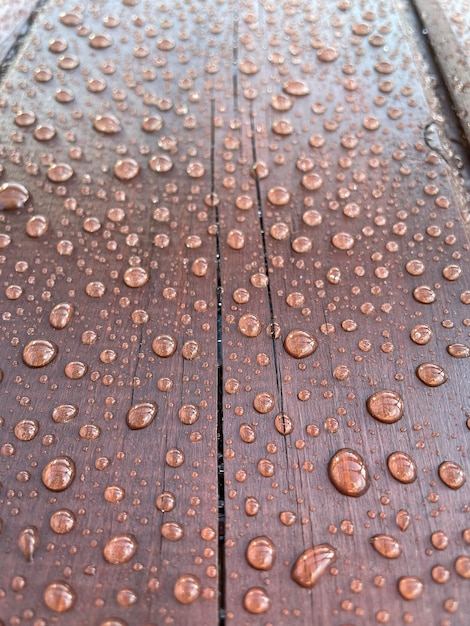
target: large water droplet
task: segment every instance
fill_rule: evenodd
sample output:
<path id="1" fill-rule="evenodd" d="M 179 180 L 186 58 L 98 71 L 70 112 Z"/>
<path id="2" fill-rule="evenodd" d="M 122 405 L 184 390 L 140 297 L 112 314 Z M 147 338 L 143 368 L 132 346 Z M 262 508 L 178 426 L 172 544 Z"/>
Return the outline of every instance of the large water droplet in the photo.
<path id="1" fill-rule="evenodd" d="M 159 356 L 163 358 L 167 358 L 171 356 L 176 352 L 177 346 L 177 342 L 172 336 L 168 335 L 159 335 L 154 338 L 152 345 L 152 350 Z"/>
<path id="2" fill-rule="evenodd" d="M 418 598 L 423 594 L 424 590 L 424 584 L 422 580 L 417 577 L 413 576 L 402 576 L 398 581 L 397 586 L 399 592 L 405 600 L 414 600 Z"/>
<path id="3" fill-rule="evenodd" d="M 62 581 L 54 581 L 47 586 L 44 592 L 44 602 L 49 609 L 58 613 L 63 613 L 70 610 L 74 607 L 76 596 L 75 592 L 71 586 L 67 583 Z"/>
<path id="4" fill-rule="evenodd" d="M 239 320 L 238 326 L 241 333 L 246 336 L 251 338 L 256 337 L 262 332 L 262 325 L 261 321 L 258 316 L 251 313 L 243 314 Z"/>
<path id="5" fill-rule="evenodd" d="M 381 422 L 389 424 L 396 422 L 403 416 L 404 408 L 404 403 L 402 398 L 397 392 L 390 390 L 382 390 L 371 395 L 366 402 L 367 408 L 371 416 Z"/>
<path id="6" fill-rule="evenodd" d="M 11 182 L 5 182 L 0 187 L 0 210 L 14 210 L 23 208 L 29 197 L 29 192 L 24 186 L 19 183 Z"/>
<path id="7" fill-rule="evenodd" d="M 466 477 L 463 469 L 460 465 L 455 462 L 451 461 L 445 461 L 439 465 L 438 473 L 440 478 L 445 485 L 452 489 L 456 490 L 463 486 L 466 481 Z"/>
<path id="8" fill-rule="evenodd" d="M 174 587 L 174 595 L 178 602 L 185 605 L 192 604 L 198 599 L 201 594 L 202 588 L 201 584 L 198 578 L 191 574 L 183 574 L 176 580 Z"/>
<path id="9" fill-rule="evenodd" d="M 390 535 L 382 534 L 377 534 L 369 540 L 371 544 L 377 552 L 386 558 L 391 559 L 395 559 L 399 558 L 402 553 L 402 549 L 400 545 L 396 539 Z"/>
<path id="10" fill-rule="evenodd" d="M 261 587 L 252 587 L 246 591 L 243 601 L 243 605 L 246 611 L 252 614 L 264 614 L 270 609 L 270 599 L 265 589 Z"/>
<path id="11" fill-rule="evenodd" d="M 246 558 L 250 566 L 258 570 L 268 571 L 273 567 L 275 559 L 275 552 L 276 554 L 274 543 L 267 536 L 260 536 L 252 539 L 249 543 L 246 550 Z"/>
<path id="12" fill-rule="evenodd" d="M 344 448 L 337 451 L 330 460 L 328 466 L 328 474 L 330 479 L 339 492 L 351 497 L 360 497 L 367 491 L 370 485 L 370 480 L 368 471 L 364 460 L 360 454 L 353 450 L 348 448 Z"/>
<path id="13" fill-rule="evenodd" d="M 94 120 L 93 125 L 96 130 L 102 133 L 107 134 L 113 134 L 118 132 L 122 130 L 122 125 L 118 118 L 111 114 L 106 115 L 97 115 Z"/>
<path id="14" fill-rule="evenodd" d="M 152 402 L 143 402 L 135 405 L 129 410 L 126 419 L 128 427 L 133 430 L 139 430 L 148 427 L 153 421 L 157 414 L 158 407 L 156 403 Z"/>
<path id="15" fill-rule="evenodd" d="M 72 531 L 76 525 L 76 519 L 74 513 L 68 509 L 59 509 L 52 514 L 50 520 L 50 527 L 52 531 L 58 534 L 65 534 Z"/>
<path id="16" fill-rule="evenodd" d="M 318 346 L 318 342 L 314 336 L 307 332 L 299 329 L 296 329 L 289 332 L 284 341 L 284 348 L 288 354 L 297 359 L 305 358 L 314 353 Z"/>
<path id="17" fill-rule="evenodd" d="M 296 583 L 305 588 L 311 588 L 315 586 L 328 569 L 335 561 L 337 557 L 337 551 L 329 543 L 320 544 L 306 550 L 298 557 L 291 570 L 291 577 Z"/>
<path id="18" fill-rule="evenodd" d="M 52 491 L 58 492 L 63 491 L 71 485 L 75 477 L 76 472 L 73 460 L 67 456 L 61 456 L 53 459 L 47 463 L 42 472 L 42 481 L 45 486 Z"/>
<path id="19" fill-rule="evenodd" d="M 448 376 L 442 367 L 436 364 L 430 363 L 422 363 L 416 370 L 416 374 L 419 379 L 425 384 L 431 387 L 435 387 L 439 386 L 443 384 L 448 380 Z"/>
<path id="20" fill-rule="evenodd" d="M 137 542 L 134 536 L 130 534 L 121 534 L 113 537 L 107 542 L 103 550 L 103 555 L 106 561 L 112 564 L 122 564 L 131 560 L 135 554 L 137 549 Z"/>
<path id="21" fill-rule="evenodd" d="M 388 469 L 393 477 L 398 481 L 402 483 L 407 484 L 414 482 L 417 477 L 417 468 L 412 458 L 406 453 L 397 451 L 390 454 L 387 460 Z"/>
<path id="22" fill-rule="evenodd" d="M 58 348 L 53 342 L 48 340 L 38 339 L 30 342 L 23 348 L 23 360 L 26 365 L 32 368 L 39 368 L 47 365 L 55 359 L 58 353 Z"/>
<path id="23" fill-rule="evenodd" d="M 59 303 L 53 307 L 50 313 L 49 320 L 52 327 L 56 329 L 63 329 L 71 322 L 74 312 L 74 306 L 69 303 Z"/>

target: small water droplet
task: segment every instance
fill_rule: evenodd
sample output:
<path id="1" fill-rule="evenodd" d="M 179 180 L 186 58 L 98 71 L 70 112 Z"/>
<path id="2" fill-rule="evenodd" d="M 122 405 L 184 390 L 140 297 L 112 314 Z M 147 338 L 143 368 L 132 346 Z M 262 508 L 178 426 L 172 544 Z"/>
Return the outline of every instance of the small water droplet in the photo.
<path id="1" fill-rule="evenodd" d="M 328 474 L 330 479 L 339 492 L 350 497 L 359 497 L 366 493 L 370 485 L 370 480 L 368 471 L 364 460 L 360 454 L 353 450 L 348 448 L 344 448 L 337 451 L 330 460 L 328 466 Z"/>
<path id="2" fill-rule="evenodd" d="M 327 543 L 323 543 L 315 546 L 306 550 L 298 557 L 291 570 L 291 576 L 294 581 L 301 586 L 309 589 L 315 586 L 331 565 L 336 561 L 337 555 L 337 550 Z"/>

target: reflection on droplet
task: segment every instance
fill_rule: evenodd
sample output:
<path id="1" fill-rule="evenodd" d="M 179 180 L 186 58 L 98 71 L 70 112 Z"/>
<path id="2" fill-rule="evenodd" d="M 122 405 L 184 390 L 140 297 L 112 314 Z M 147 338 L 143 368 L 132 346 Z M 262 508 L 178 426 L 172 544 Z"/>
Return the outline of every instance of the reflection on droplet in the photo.
<path id="1" fill-rule="evenodd" d="M 336 561 L 337 555 L 337 550 L 327 543 L 323 543 L 315 546 L 306 550 L 298 557 L 291 570 L 291 577 L 296 583 L 305 588 L 311 588 L 315 586 L 331 565 Z"/>
<path id="2" fill-rule="evenodd" d="M 447 351 L 452 357 L 457 358 L 466 358 L 470 357 L 470 346 L 465 344 L 457 343 L 447 345 Z"/>
<path id="3" fill-rule="evenodd" d="M 274 396 L 267 392 L 259 392 L 255 397 L 253 402 L 253 406 L 256 411 L 261 414 L 265 414 L 271 411 L 274 407 L 275 403 Z"/>
<path id="4" fill-rule="evenodd" d="M 33 440 L 36 436 L 39 430 L 39 422 L 34 419 L 24 419 L 19 422 L 15 425 L 14 431 L 16 438 L 20 441 L 29 441 Z"/>
<path id="5" fill-rule="evenodd" d="M 252 614 L 264 614 L 270 609 L 270 599 L 265 589 L 261 587 L 252 587 L 246 591 L 243 601 L 243 605 L 246 611 Z"/>
<path id="6" fill-rule="evenodd" d="M 402 549 L 400 545 L 396 539 L 390 535 L 382 534 L 377 534 L 369 540 L 371 544 L 377 552 L 386 558 L 391 559 L 395 559 L 399 558 L 402 553 Z"/>
<path id="7" fill-rule="evenodd" d="M 366 402 L 367 408 L 371 416 L 381 422 L 389 424 L 396 422 L 403 416 L 404 410 L 404 403 L 402 398 L 397 392 L 390 390 L 382 390 L 371 395 Z"/>
<path id="8" fill-rule="evenodd" d="M 348 448 L 344 448 L 337 451 L 330 460 L 328 466 L 328 474 L 330 479 L 339 492 L 350 497 L 359 497 L 366 493 L 370 485 L 370 480 L 368 471 L 364 460 L 358 452 Z"/>
<path id="9" fill-rule="evenodd" d="M 129 158 L 120 159 L 115 163 L 114 168 L 114 174 L 119 180 L 126 181 L 130 180 L 134 178 L 138 175 L 140 171 L 140 167 L 137 161 L 129 157 Z"/>
<path id="10" fill-rule="evenodd" d="M 414 482 L 417 477 L 417 468 L 412 458 L 406 453 L 397 451 L 390 454 L 387 460 L 388 469 L 393 477 L 398 481 L 402 483 L 407 484 Z"/>
<path id="11" fill-rule="evenodd" d="M 274 543 L 267 536 L 260 536 L 252 539 L 249 543 L 246 550 L 246 558 L 250 566 L 257 570 L 268 571 L 273 567 L 275 559 L 275 552 L 276 554 Z"/>
<path id="12" fill-rule="evenodd" d="M 123 534 L 119 535 L 116 535 L 107 542 L 103 550 L 103 555 L 106 561 L 112 564 L 122 564 L 131 560 L 135 554 L 137 549 L 137 542 L 134 536 L 130 534 Z"/>
<path id="13" fill-rule="evenodd" d="M 426 285 L 416 287 L 413 291 L 413 296 L 417 301 L 421 303 L 428 304 L 433 303 L 436 299 L 436 294 L 434 290 L 430 287 Z"/>
<path id="14" fill-rule="evenodd" d="M 439 386 L 443 384 L 448 380 L 448 376 L 442 367 L 436 364 L 430 363 L 422 363 L 416 370 L 416 374 L 419 379 L 425 384 L 431 387 L 435 387 Z"/>
<path id="15" fill-rule="evenodd" d="M 201 584 L 198 578 L 191 574 L 182 574 L 176 581 L 174 587 L 174 595 L 177 601 L 185 605 L 192 604 L 198 599 L 201 594 L 202 588 Z"/>
<path id="16" fill-rule="evenodd" d="M 61 581 L 54 581 L 47 586 L 44 592 L 44 602 L 49 609 L 58 613 L 63 613 L 72 609 L 74 606 L 76 599 L 76 595 L 74 590 L 68 583 Z"/>
<path id="17" fill-rule="evenodd" d="M 93 123 L 94 128 L 98 131 L 105 134 L 114 134 L 122 130 L 122 125 L 118 118 L 111 114 L 106 115 L 97 115 L 94 120 Z"/>
<path id="18" fill-rule="evenodd" d="M 414 600 L 418 598 L 423 594 L 424 590 L 424 584 L 422 580 L 417 577 L 413 576 L 402 576 L 398 581 L 397 586 L 399 592 L 405 600 Z"/>
<path id="19" fill-rule="evenodd" d="M 52 491 L 58 492 L 63 491 L 69 487 L 74 480 L 76 472 L 73 460 L 67 456 L 61 456 L 53 459 L 47 463 L 42 472 L 42 481 L 45 486 Z"/>
<path id="20" fill-rule="evenodd" d="M 156 403 L 152 402 L 143 402 L 135 405 L 127 412 L 126 422 L 129 428 L 133 430 L 139 430 L 148 427 L 153 421 L 157 414 L 158 407 Z"/>
<path id="21" fill-rule="evenodd" d="M 445 461 L 439 465 L 438 472 L 440 478 L 445 485 L 452 489 L 456 490 L 463 486 L 466 481 L 466 477 L 463 469 L 460 465 L 455 462 L 451 461 Z"/>
<path id="22" fill-rule="evenodd" d="M 39 543 L 39 537 L 38 530 L 35 526 L 31 526 L 23 529 L 20 533 L 18 541 L 18 546 L 20 550 L 25 558 L 27 562 L 32 562 L 34 554 L 38 547 Z"/>
<path id="23" fill-rule="evenodd" d="M 23 208 L 29 197 L 29 192 L 24 186 L 19 183 L 11 182 L 5 182 L 0 187 L 0 210 L 14 210 Z"/>
<path id="24" fill-rule="evenodd" d="M 78 407 L 75 405 L 67 404 L 63 404 L 54 408 L 52 414 L 52 419 L 57 423 L 65 423 L 73 419 L 77 416 L 78 412 Z"/>
<path id="25" fill-rule="evenodd" d="M 289 332 L 284 341 L 284 348 L 289 355 L 297 359 L 306 358 L 315 352 L 318 346 L 318 342 L 314 336 L 307 332 L 299 329 L 296 329 Z"/>
<path id="26" fill-rule="evenodd" d="M 238 326 L 241 333 L 245 336 L 253 338 L 258 336 L 262 331 L 262 325 L 261 321 L 258 316 L 251 313 L 248 313 L 241 316 L 239 320 Z"/>

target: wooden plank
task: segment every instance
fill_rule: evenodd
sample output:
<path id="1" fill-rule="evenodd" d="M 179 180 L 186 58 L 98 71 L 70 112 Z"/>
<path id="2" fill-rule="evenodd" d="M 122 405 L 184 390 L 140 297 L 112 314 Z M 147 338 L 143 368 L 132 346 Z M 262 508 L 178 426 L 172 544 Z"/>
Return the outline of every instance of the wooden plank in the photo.
<path id="1" fill-rule="evenodd" d="M 30 199 L 20 209 L 2 212 L 2 487 L 2 620 L 92 624 L 218 623 L 217 362 L 217 287 L 216 242 L 212 209 L 206 199 L 212 188 L 210 79 L 214 64 L 211 43 L 224 35 L 214 5 L 206 4 L 206 17 L 213 24 L 209 31 L 191 6 L 160 6 L 156 13 L 147 5 L 116 1 L 75 8 L 76 2 L 48 4 L 22 55 L 4 82 L 2 94 L 2 182 L 15 181 L 29 189 Z M 29 341 L 54 341 L 59 355 L 48 365 L 32 370 L 21 356 Z M 63 330 L 50 326 L 50 313 L 60 302 L 74 308 Z M 66 469 L 72 459 L 76 477 L 66 489 Z M 73 167 L 71 180 L 51 180 L 58 171 L 66 176 Z M 5 208 L 8 187 L 0 200 Z M 64 406 L 75 407 L 74 418 Z"/>
<path id="2" fill-rule="evenodd" d="M 466 583 L 457 570 L 466 557 L 468 491 L 448 488 L 439 477 L 438 469 L 446 459 L 459 464 L 468 475 L 466 448 L 468 387 L 458 383 L 468 375 L 467 360 L 454 358 L 445 350 L 453 343 L 468 344 L 467 293 L 468 242 L 462 225 L 460 192 L 443 157 L 427 148 L 423 131 L 433 115 L 402 26 L 403 16 L 392 2 L 368 7 L 352 3 L 307 8 L 295 3 L 262 6 L 246 2 L 241 12 L 238 56 L 258 63 L 259 73 L 240 75 L 242 106 L 256 131 L 253 161 L 264 162 L 270 174 L 259 181 L 272 310 L 281 334 L 275 342 L 279 389 L 270 382 L 275 407 L 265 417 L 250 413 L 259 424 L 256 443 L 244 443 L 231 432 L 225 471 L 252 468 L 242 485 L 227 486 L 236 492 L 226 512 L 231 541 L 226 557 L 231 564 L 226 579 L 232 624 L 258 623 L 259 615 L 271 623 L 414 623 L 467 623 Z M 328 476 L 329 460 L 346 447 L 361 455 L 371 475 L 367 493 L 340 494 Z M 310 591 L 292 580 L 292 567 L 302 552 L 317 545 L 317 553 L 328 556 L 327 544 L 335 550 L 336 562 L 323 560 L 325 572 Z M 378 392 L 389 389 L 403 397 L 404 415 L 396 424 L 383 424 L 368 413 L 366 400 Z M 250 540 L 266 535 L 277 552 L 273 567 L 256 570 L 244 555 Z M 295 360 L 282 344 L 294 328 L 310 334 L 319 342 L 313 355 Z M 408 454 L 416 468 L 416 480 L 407 485 L 393 478 L 386 462 L 394 451 Z M 286 94 L 282 87 L 291 79 L 305 81 L 311 93 L 292 97 L 292 110 L 281 112 L 270 105 L 272 99 Z M 417 367 L 424 362 L 442 366 L 449 377 L 445 385 L 430 388 L 415 376 Z M 246 516 L 242 532 L 243 495 L 255 492 L 262 505 L 257 518 Z M 275 430 L 274 417 L 280 410 L 290 417 L 294 431 L 284 437 Z M 237 334 L 235 322 L 230 333 L 241 355 L 249 354 L 252 340 Z M 263 479 L 257 463 L 267 456 L 275 476 Z M 242 387 L 240 405 L 251 406 L 257 390 Z M 424 324 L 432 328 L 433 338 L 426 346 L 415 328 Z M 255 380 L 258 366 L 247 359 L 240 375 Z M 291 511 L 292 526 L 282 526 L 280 512 Z M 286 203 L 268 200 L 284 194 L 275 188 L 284 188 L 290 197 Z M 434 303 L 425 304 L 422 292 L 436 294 Z M 370 543 L 373 537 L 376 547 L 395 559 L 383 557 Z M 259 545 L 259 555 L 269 552 L 266 542 Z M 246 309 L 253 313 L 258 305 L 248 302 Z"/>
<path id="3" fill-rule="evenodd" d="M 10 50 L 18 40 L 18 37 L 25 27 L 25 25 L 33 13 L 38 4 L 38 0 L 19 0 L 14 3 L 6 2 L 0 6 L 0 63 L 3 63 Z"/>

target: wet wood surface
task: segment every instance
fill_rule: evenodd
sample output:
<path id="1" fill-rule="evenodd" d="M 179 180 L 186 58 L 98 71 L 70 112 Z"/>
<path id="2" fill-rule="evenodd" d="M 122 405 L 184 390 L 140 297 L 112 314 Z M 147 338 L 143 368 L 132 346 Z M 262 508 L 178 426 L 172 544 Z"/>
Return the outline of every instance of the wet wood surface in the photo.
<path id="1" fill-rule="evenodd" d="M 152 6 L 141 0 L 108 0 L 85 6 L 52 0 L 44 6 L 12 67 L 4 77 L 0 95 L 0 259 L 2 310 L 1 354 L 1 530 L 0 623 L 120 626 L 168 624 L 402 624 L 451 626 L 467 623 L 469 614 L 470 534 L 468 486 L 469 354 L 469 249 L 463 220 L 465 176 L 440 126 L 440 109 L 403 4 L 392 2 L 282 3 L 210 0 Z"/>

